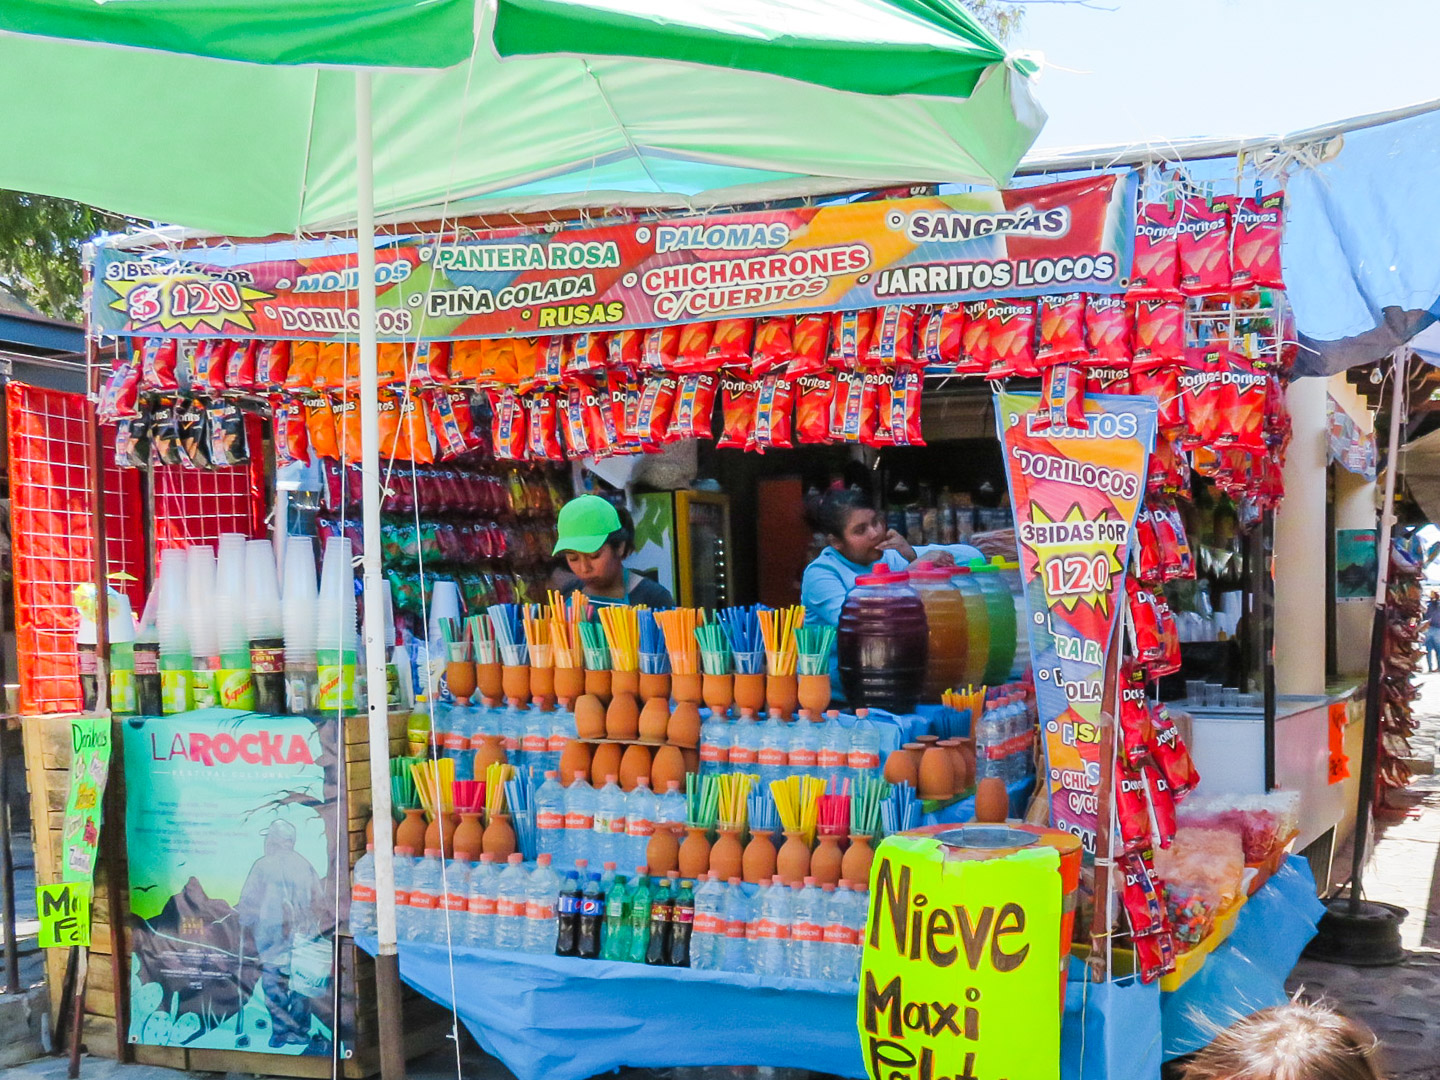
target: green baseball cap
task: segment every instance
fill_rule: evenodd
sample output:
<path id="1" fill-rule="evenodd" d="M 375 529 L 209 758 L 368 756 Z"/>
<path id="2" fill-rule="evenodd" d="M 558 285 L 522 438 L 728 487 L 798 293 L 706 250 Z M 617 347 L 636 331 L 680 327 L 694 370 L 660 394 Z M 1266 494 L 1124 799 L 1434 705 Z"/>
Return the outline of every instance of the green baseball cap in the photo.
<path id="1" fill-rule="evenodd" d="M 565 504 L 558 515 L 557 526 L 558 538 L 552 553 L 556 555 L 569 551 L 585 554 L 592 554 L 598 551 L 613 533 L 621 529 L 621 522 L 615 507 L 606 499 L 593 495 L 582 495 Z"/>

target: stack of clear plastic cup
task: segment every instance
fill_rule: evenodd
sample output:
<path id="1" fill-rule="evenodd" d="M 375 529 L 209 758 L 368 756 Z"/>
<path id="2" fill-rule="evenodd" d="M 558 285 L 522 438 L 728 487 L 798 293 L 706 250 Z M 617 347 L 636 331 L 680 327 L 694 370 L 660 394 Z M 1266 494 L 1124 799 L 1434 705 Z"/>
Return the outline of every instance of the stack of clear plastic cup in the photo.
<path id="1" fill-rule="evenodd" d="M 193 672 L 192 679 L 195 706 L 200 708 L 211 707 L 218 703 L 214 674 L 219 667 L 218 634 L 214 608 L 206 599 L 215 595 L 215 559 L 213 549 L 207 545 L 192 545 L 186 552 L 188 596 L 196 599 L 188 607 L 187 627 Z"/>
<path id="2" fill-rule="evenodd" d="M 251 640 L 283 637 L 283 628 L 280 598 L 273 545 L 267 540 L 251 540 L 245 544 L 246 620 L 248 635 Z"/>
<path id="3" fill-rule="evenodd" d="M 159 596 L 156 614 L 160 658 L 162 709 L 167 714 L 183 712 L 193 707 L 191 680 L 192 663 L 187 625 L 188 618 L 187 557 L 185 549 L 162 550 L 158 588 Z"/>
<path id="4" fill-rule="evenodd" d="M 310 537 L 290 536 L 287 540 L 284 564 L 284 584 L 281 607 L 285 654 L 287 706 L 292 715 L 302 715 L 314 711 L 316 684 L 317 586 L 313 545 Z"/>
<path id="5" fill-rule="evenodd" d="M 213 612 L 216 624 L 219 650 L 222 654 L 248 652 L 248 632 L 246 623 L 245 580 L 245 550 L 246 538 L 241 534 L 225 534 L 220 537 L 216 571 L 215 598 Z"/>
<path id="6" fill-rule="evenodd" d="M 316 622 L 316 651 L 318 678 L 317 708 L 323 712 L 354 708 L 355 703 L 356 637 L 357 616 L 351 544 L 347 537 L 337 536 L 327 540 L 322 567 Z"/>

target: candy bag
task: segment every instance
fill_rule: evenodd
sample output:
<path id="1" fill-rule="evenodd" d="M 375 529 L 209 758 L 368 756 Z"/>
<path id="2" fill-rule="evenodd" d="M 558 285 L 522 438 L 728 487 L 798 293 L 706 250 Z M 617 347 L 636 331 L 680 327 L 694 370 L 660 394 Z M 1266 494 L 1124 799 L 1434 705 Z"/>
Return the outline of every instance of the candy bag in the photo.
<path id="1" fill-rule="evenodd" d="M 1229 220 L 1226 206 L 1221 203 L 1212 203 L 1201 197 L 1188 197 L 1178 202 L 1177 244 L 1180 273 L 1179 290 L 1184 296 L 1203 296 L 1230 291 L 1231 271 L 1229 260 Z"/>
<path id="2" fill-rule="evenodd" d="M 272 423 L 277 469 L 292 464 L 308 464 L 310 460 L 309 441 L 303 408 L 297 401 L 276 396 L 271 399 L 272 413 Z"/>
<path id="3" fill-rule="evenodd" d="M 990 335 L 992 362 L 986 376 L 989 380 L 1010 377 L 1036 377 L 1039 373 L 1035 360 L 1036 305 L 1033 300 L 1004 299 L 992 301 L 989 308 L 991 322 Z"/>
<path id="4" fill-rule="evenodd" d="M 1176 235 L 1178 208 L 1173 209 L 1164 202 L 1151 202 L 1141 207 L 1136 227 L 1132 274 L 1126 293 L 1127 299 L 1173 299 L 1182 295 L 1179 290 L 1179 256 Z"/>
<path id="5" fill-rule="evenodd" d="M 830 427 L 831 408 L 835 390 L 835 377 L 829 371 L 799 377 L 795 381 L 795 401 L 794 434 L 798 443 L 811 445 L 831 443 Z"/>
<path id="6" fill-rule="evenodd" d="M 1236 292 L 1258 287 L 1283 288 L 1281 255 L 1283 192 L 1272 192 L 1257 199 L 1232 198 L 1229 203 L 1231 215 L 1230 260 L 1231 276 L 1230 289 Z"/>
<path id="7" fill-rule="evenodd" d="M 209 440 L 208 459 L 214 467 L 225 467 L 245 464 L 249 462 L 244 415 L 238 407 L 228 402 L 214 402 L 206 408 L 206 428 Z"/>
<path id="8" fill-rule="evenodd" d="M 888 305 L 878 310 L 869 345 L 861 359 L 861 366 L 874 370 L 915 366 L 914 344 L 916 309 L 908 305 Z"/>
<path id="9" fill-rule="evenodd" d="M 830 441 L 838 443 L 859 443 L 862 439 L 864 416 L 866 383 L 863 373 L 848 370 L 835 372 L 830 425 Z"/>
<path id="10" fill-rule="evenodd" d="M 715 399 L 719 380 L 714 374 L 697 373 L 683 376 L 678 382 L 668 436 L 669 441 L 691 438 L 713 438 L 713 419 Z"/>
<path id="11" fill-rule="evenodd" d="M 496 459 L 508 461 L 524 460 L 527 444 L 526 410 L 518 396 L 509 388 L 487 390 L 492 414 L 492 443 Z"/>
<path id="12" fill-rule="evenodd" d="M 755 399 L 754 434 L 756 445 L 762 452 L 767 449 L 790 449 L 793 445 L 791 439 L 793 396 L 793 385 L 785 378 L 778 375 L 770 375 L 761 380 Z"/>
<path id="13" fill-rule="evenodd" d="M 718 448 L 755 449 L 755 405 L 759 389 L 759 383 L 746 378 L 722 376 L 721 383 L 722 405 L 722 431 L 717 444 Z"/>
<path id="14" fill-rule="evenodd" d="M 965 316 L 964 305 L 957 303 L 931 306 L 924 315 L 919 328 L 919 359 L 926 365 L 945 367 L 954 367 L 959 363 L 965 326 Z"/>
<path id="15" fill-rule="evenodd" d="M 1134 306 L 1134 346 L 1132 370 L 1142 370 L 1170 361 L 1181 359 L 1184 354 L 1184 308 L 1181 302 L 1158 300 L 1140 300 Z"/>
<path id="16" fill-rule="evenodd" d="M 1126 300 L 1120 295 L 1089 294 L 1086 298 L 1085 333 L 1090 365 L 1128 364 L 1132 354 L 1131 336 L 1132 316 Z"/>
<path id="17" fill-rule="evenodd" d="M 857 367 L 868 352 L 874 329 L 876 313 L 874 309 L 863 309 L 856 311 L 837 311 L 831 316 L 829 362 L 832 367 L 850 369 Z"/>
<path id="18" fill-rule="evenodd" d="M 1038 298 L 1039 345 L 1035 353 L 1035 362 L 1042 368 L 1060 363 L 1077 362 L 1089 358 L 1084 322 L 1086 307 L 1085 295 L 1079 292 L 1057 295 L 1043 295 Z"/>
<path id="19" fill-rule="evenodd" d="M 338 460 L 340 456 L 338 433 L 333 409 L 330 399 L 323 395 L 313 395 L 301 399 L 305 412 L 305 420 L 308 436 L 309 446 L 317 457 Z"/>

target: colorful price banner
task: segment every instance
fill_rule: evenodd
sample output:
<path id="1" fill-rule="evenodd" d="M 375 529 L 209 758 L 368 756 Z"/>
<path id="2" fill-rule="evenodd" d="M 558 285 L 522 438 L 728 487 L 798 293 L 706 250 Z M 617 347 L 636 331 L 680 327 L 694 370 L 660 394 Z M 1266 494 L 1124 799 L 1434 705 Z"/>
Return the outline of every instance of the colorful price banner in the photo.
<path id="1" fill-rule="evenodd" d="M 1148 461 L 1155 439 L 1157 406 L 1153 397 L 1092 394 L 1086 401 L 1085 427 L 1044 426 L 1038 395 L 1003 393 L 996 396 L 997 425 L 1003 448 L 1023 577 L 1039 719 L 1045 747 L 1052 824 L 1081 838 L 1087 852 L 1094 852 L 1101 769 L 1100 748 L 1106 665 L 1120 606 L 1135 518 L 1145 490 Z"/>
<path id="2" fill-rule="evenodd" d="M 873 861 L 857 1016 L 863 1057 L 870 1080 L 1043 1080 L 1060 1076 L 1060 1004 L 1056 997 L 1060 957 L 1062 890 L 1059 854 L 1053 847 L 1039 846 L 992 859 L 945 860 L 945 846 L 931 837 L 897 836 L 884 839 Z"/>
<path id="3" fill-rule="evenodd" d="M 1118 292 L 1130 272 L 1135 218 L 1134 173 L 1096 176 L 1025 188 L 642 221 L 555 231 L 519 230 L 385 238 L 377 255 L 378 327 L 382 340 L 515 337 L 635 328 L 719 319 L 1074 291 Z M 155 251 L 99 248 L 90 321 L 103 334 L 353 339 L 359 330 L 355 244 L 351 238 Z"/>

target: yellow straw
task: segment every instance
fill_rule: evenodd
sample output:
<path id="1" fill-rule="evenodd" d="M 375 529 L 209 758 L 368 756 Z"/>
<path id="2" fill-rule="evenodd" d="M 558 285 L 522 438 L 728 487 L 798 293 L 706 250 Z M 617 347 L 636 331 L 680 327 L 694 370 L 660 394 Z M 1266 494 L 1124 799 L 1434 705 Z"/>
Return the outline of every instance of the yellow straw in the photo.
<path id="1" fill-rule="evenodd" d="M 504 788 L 505 782 L 514 777 L 514 766 L 497 762 L 487 766 L 485 781 L 485 807 L 487 814 L 487 821 L 495 814 L 502 814 L 506 812 L 506 802 Z"/>
<path id="2" fill-rule="evenodd" d="M 757 612 L 767 657 L 768 673 L 772 675 L 791 675 L 796 671 L 796 647 L 793 630 L 804 624 L 804 606 L 795 605 L 790 607 L 771 611 L 761 610 Z"/>
<path id="3" fill-rule="evenodd" d="M 637 609 L 630 606 L 604 606 L 597 611 L 610 653 L 613 671 L 638 671 L 638 656 L 639 638 Z"/>

